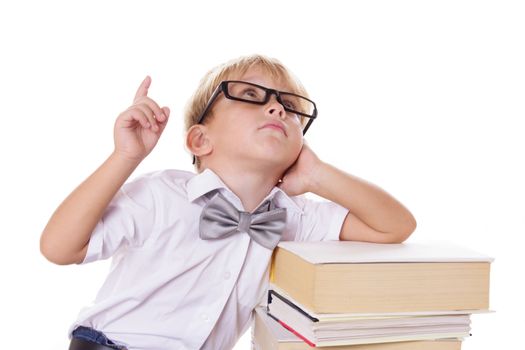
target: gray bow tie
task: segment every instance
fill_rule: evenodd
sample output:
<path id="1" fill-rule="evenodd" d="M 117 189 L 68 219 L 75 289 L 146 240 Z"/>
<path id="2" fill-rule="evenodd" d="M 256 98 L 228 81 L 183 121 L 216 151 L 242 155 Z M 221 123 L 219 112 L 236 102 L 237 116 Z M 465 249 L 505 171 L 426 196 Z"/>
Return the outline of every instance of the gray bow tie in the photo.
<path id="1" fill-rule="evenodd" d="M 253 214 L 237 210 L 224 196 L 217 192 L 206 205 L 201 213 L 200 222 L 200 238 L 206 240 L 225 238 L 236 233 L 245 232 L 257 243 L 271 250 L 278 244 L 282 233 L 285 227 L 286 217 L 286 208 L 273 209 L 273 202 L 267 201 L 257 208 Z"/>

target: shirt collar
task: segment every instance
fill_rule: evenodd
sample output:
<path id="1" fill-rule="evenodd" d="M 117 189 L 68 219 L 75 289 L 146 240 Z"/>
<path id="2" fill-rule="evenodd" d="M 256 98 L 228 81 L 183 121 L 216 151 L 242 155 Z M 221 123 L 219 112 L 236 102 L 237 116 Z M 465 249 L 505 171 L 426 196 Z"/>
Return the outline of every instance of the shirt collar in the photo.
<path id="1" fill-rule="evenodd" d="M 231 192 L 226 185 L 222 181 L 211 169 L 206 169 L 202 172 L 194 176 L 188 180 L 187 185 L 188 200 L 192 202 L 204 195 L 214 190 L 222 188 L 226 189 Z"/>
<path id="2" fill-rule="evenodd" d="M 234 195 L 232 191 L 224 183 L 217 174 L 210 169 L 205 169 L 204 171 L 188 180 L 187 187 L 188 200 L 192 202 L 206 194 L 214 190 L 223 189 Z M 261 203 L 267 200 L 275 197 L 277 207 L 283 207 L 301 214 L 302 212 L 301 208 L 296 204 L 294 200 L 290 197 L 279 187 L 274 187 Z"/>

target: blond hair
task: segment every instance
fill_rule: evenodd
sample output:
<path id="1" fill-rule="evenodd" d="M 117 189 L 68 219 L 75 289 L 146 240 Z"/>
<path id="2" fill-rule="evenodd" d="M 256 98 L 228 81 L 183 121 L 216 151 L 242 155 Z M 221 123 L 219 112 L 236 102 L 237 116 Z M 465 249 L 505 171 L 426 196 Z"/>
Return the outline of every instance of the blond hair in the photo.
<path id="1" fill-rule="evenodd" d="M 266 72 L 274 79 L 281 79 L 288 84 L 291 92 L 295 93 L 308 98 L 308 93 L 299 80 L 279 60 L 262 55 L 257 54 L 248 56 L 242 56 L 217 66 L 207 72 L 201 80 L 197 89 L 187 103 L 184 114 L 185 130 L 186 132 L 194 125 L 198 123 L 199 118 L 216 88 L 222 81 L 239 79 L 245 72 L 254 67 L 261 68 Z M 196 163 L 196 168 L 199 169 L 200 165 L 198 157 Z M 207 119 L 212 117 L 212 111 L 209 111 Z"/>

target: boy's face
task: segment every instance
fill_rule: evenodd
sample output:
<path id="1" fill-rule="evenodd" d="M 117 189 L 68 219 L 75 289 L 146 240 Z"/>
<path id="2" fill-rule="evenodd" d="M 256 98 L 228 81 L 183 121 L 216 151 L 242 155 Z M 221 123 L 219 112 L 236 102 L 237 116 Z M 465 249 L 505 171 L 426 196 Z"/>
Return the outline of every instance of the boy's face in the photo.
<path id="1" fill-rule="evenodd" d="M 298 117 L 285 111 L 283 106 L 276 100 L 276 96 L 272 95 L 268 103 L 261 105 L 252 104 L 225 98 L 223 93 L 219 95 L 212 110 L 213 116 L 207 124 L 208 135 L 213 145 L 213 152 L 220 157 L 236 162 L 243 162 L 247 166 L 260 164 L 264 162 L 272 165 L 283 171 L 293 164 L 299 154 L 303 144 L 302 126 Z M 249 70 L 238 79 L 281 91 L 292 91 L 284 79 L 273 79 L 270 74 L 256 67 Z"/>

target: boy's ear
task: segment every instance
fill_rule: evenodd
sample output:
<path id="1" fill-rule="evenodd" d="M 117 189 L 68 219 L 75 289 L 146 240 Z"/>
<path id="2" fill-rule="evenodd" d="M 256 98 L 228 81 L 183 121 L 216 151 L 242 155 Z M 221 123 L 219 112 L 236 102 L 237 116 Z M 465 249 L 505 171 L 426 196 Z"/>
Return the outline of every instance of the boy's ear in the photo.
<path id="1" fill-rule="evenodd" d="M 209 138 L 208 138 L 206 126 L 201 124 L 197 124 L 190 127 L 186 135 L 186 146 L 191 153 L 196 156 L 199 157 L 210 154 L 213 148 Z"/>

